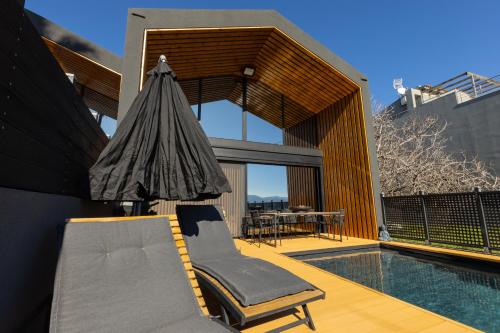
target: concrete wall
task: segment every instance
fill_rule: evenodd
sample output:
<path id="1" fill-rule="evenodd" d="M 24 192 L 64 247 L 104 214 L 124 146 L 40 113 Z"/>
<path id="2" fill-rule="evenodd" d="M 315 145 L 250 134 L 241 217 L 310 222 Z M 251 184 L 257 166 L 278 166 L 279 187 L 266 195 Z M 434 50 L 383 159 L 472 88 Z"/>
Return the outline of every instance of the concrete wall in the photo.
<path id="1" fill-rule="evenodd" d="M 57 226 L 63 224 L 65 219 L 73 217 L 112 216 L 112 206 L 101 203 L 88 201 L 74 197 L 11 189 L 0 187 L 0 269 L 1 273 L 0 284 L 0 332 L 46 332 L 47 319 L 50 312 L 51 298 L 58 255 L 57 234 Z"/>
<path id="2" fill-rule="evenodd" d="M 444 135 L 448 137 L 448 150 L 455 154 L 465 153 L 469 158 L 476 157 L 480 160 L 488 164 L 497 175 L 500 175 L 500 91 L 465 102 L 461 103 L 457 99 L 457 95 L 452 93 L 420 106 L 414 110 L 409 112 L 401 113 L 400 119 L 404 119 L 409 116 L 415 114 L 420 116 L 433 115 L 437 115 L 440 120 L 447 122 L 447 128 Z"/>

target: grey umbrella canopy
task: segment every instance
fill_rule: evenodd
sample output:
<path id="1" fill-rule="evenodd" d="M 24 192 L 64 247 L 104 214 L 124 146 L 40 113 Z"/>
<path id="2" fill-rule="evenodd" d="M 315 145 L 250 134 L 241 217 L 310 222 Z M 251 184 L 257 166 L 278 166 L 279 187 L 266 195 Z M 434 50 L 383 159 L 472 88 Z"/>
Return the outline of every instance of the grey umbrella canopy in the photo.
<path id="1" fill-rule="evenodd" d="M 229 183 L 217 161 L 206 136 L 196 118 L 181 88 L 176 80 L 175 74 L 162 56 L 157 66 L 148 72 L 149 77 L 142 90 L 135 99 L 125 117 L 121 122 L 115 134 L 90 170 L 91 195 L 93 200 L 107 200 L 138 201 L 159 199 L 176 200 L 200 200 L 219 197 L 223 192 L 232 192 Z"/>

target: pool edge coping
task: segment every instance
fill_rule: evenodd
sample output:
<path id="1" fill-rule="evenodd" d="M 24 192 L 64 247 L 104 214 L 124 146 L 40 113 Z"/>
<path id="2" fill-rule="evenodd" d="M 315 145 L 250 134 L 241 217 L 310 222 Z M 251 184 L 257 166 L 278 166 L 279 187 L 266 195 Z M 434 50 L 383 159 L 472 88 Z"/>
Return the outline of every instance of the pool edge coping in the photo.
<path id="1" fill-rule="evenodd" d="M 380 246 L 387 248 L 397 248 L 409 250 L 413 250 L 423 252 L 428 252 L 455 257 L 465 258 L 465 259 L 482 262 L 487 262 L 496 264 L 500 264 L 500 256 L 493 255 L 460 250 L 416 244 L 399 242 L 393 241 L 380 241 Z"/>
<path id="2" fill-rule="evenodd" d="M 347 252 L 366 249 L 375 249 L 379 248 L 408 250 L 406 251 L 413 251 L 417 253 L 427 252 L 431 254 L 436 254 L 443 255 L 455 258 L 464 259 L 479 262 L 483 262 L 500 265 L 500 256 L 452 249 L 415 244 L 392 241 L 381 241 L 374 244 L 355 245 L 342 247 L 341 248 L 337 247 L 298 251 L 284 252 L 279 252 L 279 253 L 292 258 L 297 256 L 322 254 Z"/>

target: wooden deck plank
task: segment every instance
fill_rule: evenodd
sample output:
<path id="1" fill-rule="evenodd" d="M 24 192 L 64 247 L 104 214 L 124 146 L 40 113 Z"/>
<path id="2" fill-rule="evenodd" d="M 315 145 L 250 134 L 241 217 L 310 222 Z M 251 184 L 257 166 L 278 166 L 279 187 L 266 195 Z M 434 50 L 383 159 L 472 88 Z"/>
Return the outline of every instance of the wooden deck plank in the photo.
<path id="1" fill-rule="evenodd" d="M 336 235 L 336 240 L 326 239 L 326 234 L 322 234 L 322 238 L 318 239 L 319 238 L 311 236 L 305 237 L 295 237 L 282 239 L 282 245 L 275 248 L 267 245 L 262 245 L 263 248 L 272 248 L 274 252 L 282 253 L 317 250 L 333 248 L 342 248 L 348 246 L 373 245 L 379 243 L 378 241 L 349 237 L 348 241 L 344 235 L 343 242 L 338 241 L 340 236 Z M 239 243 L 235 244 L 238 246 Z"/>
<path id="2" fill-rule="evenodd" d="M 259 247 L 241 240 L 235 241 L 237 247 L 243 254 L 263 259 L 273 263 L 290 271 L 320 288 L 326 292 L 326 299 L 311 303 L 309 307 L 318 332 L 456 332 L 478 332 L 475 329 L 366 287 L 284 255 L 282 253 L 376 244 L 376 241 L 360 239 L 351 237 L 343 242 L 305 237 L 283 240 L 282 246 L 275 247 L 263 244 Z M 263 332 L 296 320 L 295 314 L 290 314 L 265 322 L 258 322 L 252 326 L 245 327 L 242 332 Z M 304 324 L 289 330 L 289 332 L 311 332 Z"/>

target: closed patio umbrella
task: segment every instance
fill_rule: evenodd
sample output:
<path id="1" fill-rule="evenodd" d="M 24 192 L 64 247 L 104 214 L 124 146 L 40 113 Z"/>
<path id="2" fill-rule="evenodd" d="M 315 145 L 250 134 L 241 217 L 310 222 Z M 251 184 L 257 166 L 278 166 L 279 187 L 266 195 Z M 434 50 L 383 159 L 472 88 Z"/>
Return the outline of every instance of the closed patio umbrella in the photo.
<path id="1" fill-rule="evenodd" d="M 143 201 L 158 199 L 177 200 L 200 200 L 219 197 L 223 192 L 232 192 L 229 183 L 217 161 L 206 136 L 192 111 L 189 103 L 177 81 L 174 73 L 167 63 L 165 56 L 161 56 L 158 65 L 148 72 L 149 77 L 142 90 L 137 96 L 113 137 L 90 170 L 91 198 L 97 200 Z"/>

